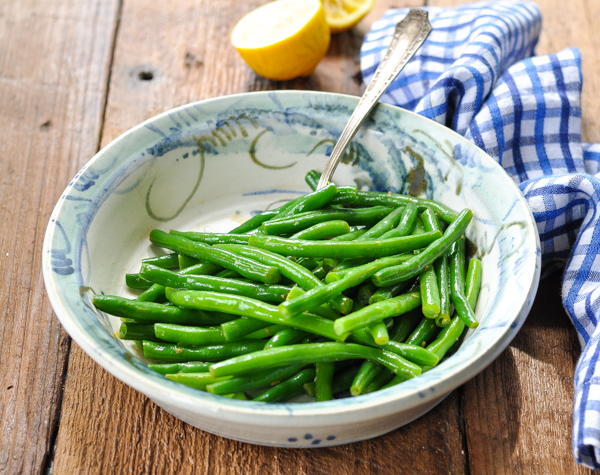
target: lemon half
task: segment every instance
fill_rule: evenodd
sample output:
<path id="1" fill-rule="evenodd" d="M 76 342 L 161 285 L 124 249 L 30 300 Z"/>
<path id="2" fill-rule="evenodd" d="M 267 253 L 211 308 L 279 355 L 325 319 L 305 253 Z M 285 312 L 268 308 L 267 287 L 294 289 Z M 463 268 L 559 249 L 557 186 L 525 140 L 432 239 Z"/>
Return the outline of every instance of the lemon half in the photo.
<path id="1" fill-rule="evenodd" d="M 356 25 L 374 6 L 376 0 L 323 0 L 324 7 L 326 14 L 326 18 L 332 33 L 337 33 L 345 31 Z"/>
<path id="2" fill-rule="evenodd" d="M 330 40 L 330 33 L 323 6 L 320 0 L 276 0 L 260 7 L 245 15 L 234 27 L 231 37 L 231 42 L 245 61 L 257 74 L 273 80 L 286 80 L 311 74 L 319 62 L 326 54 Z"/>

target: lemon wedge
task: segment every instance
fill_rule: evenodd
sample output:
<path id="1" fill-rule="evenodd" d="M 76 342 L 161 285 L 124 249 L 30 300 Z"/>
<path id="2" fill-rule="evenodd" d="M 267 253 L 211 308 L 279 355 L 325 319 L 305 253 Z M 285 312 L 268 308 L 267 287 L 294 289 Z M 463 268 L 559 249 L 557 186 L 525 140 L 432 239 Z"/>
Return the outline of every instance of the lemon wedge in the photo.
<path id="1" fill-rule="evenodd" d="M 327 21 L 331 29 L 331 33 L 337 33 L 345 31 L 356 25 L 374 6 L 376 0 L 323 0 L 324 7 Z"/>
<path id="2" fill-rule="evenodd" d="M 330 40 L 330 32 L 321 0 L 276 0 L 260 7 L 245 15 L 234 27 L 231 37 L 231 42 L 248 65 L 258 74 L 272 80 L 286 80 L 311 74 L 319 62 L 326 54 Z"/>

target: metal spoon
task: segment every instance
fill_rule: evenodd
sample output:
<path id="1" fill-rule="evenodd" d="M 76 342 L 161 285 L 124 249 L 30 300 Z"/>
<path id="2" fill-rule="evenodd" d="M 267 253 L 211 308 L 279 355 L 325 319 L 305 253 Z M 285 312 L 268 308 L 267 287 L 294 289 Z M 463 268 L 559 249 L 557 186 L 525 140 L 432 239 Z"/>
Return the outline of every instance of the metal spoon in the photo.
<path id="1" fill-rule="evenodd" d="M 427 12 L 419 9 L 411 9 L 403 20 L 397 24 L 391 43 L 379 65 L 371 81 L 364 92 L 334 147 L 323 173 L 318 183 L 317 189 L 320 189 L 328 184 L 346 148 L 363 122 L 377 103 L 381 96 L 417 51 L 429 34 L 431 30 Z"/>

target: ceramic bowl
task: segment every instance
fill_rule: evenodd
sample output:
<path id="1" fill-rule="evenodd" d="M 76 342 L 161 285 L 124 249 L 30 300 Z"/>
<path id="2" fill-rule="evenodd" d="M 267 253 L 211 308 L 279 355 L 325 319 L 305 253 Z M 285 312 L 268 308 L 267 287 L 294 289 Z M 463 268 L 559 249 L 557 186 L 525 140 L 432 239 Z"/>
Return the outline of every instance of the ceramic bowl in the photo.
<path id="1" fill-rule="evenodd" d="M 538 236 L 532 216 L 516 185 L 493 159 L 457 134 L 439 124 L 396 107 L 381 104 L 359 133 L 334 178 L 340 184 L 356 184 L 359 188 L 413 193 L 439 200 L 456 209 L 470 207 L 476 216 L 467 233 L 483 262 L 484 272 L 482 289 L 476 312 L 481 326 L 468 332 L 458 351 L 427 373 L 394 387 L 358 397 L 325 402 L 267 404 L 223 398 L 179 385 L 146 368 L 141 354 L 113 336 L 117 319 L 96 311 L 90 303 L 90 291 L 127 295 L 122 276 L 137 269 L 141 258 L 161 252 L 148 244 L 147 235 L 152 228 L 227 231 L 253 214 L 309 191 L 302 178 L 309 169 L 322 169 L 335 140 L 355 105 L 358 98 L 336 94 L 301 91 L 283 91 L 242 94 L 202 101 L 173 109 L 134 127 L 100 151 L 70 182 L 53 211 L 46 233 L 43 252 L 43 275 L 52 306 L 65 329 L 90 357 L 123 382 L 140 391 L 173 415 L 203 430 L 250 443 L 289 447 L 312 447 L 341 444 L 378 436 L 411 421 L 438 404 L 448 393 L 481 371 L 509 344 L 529 312 L 539 281 L 540 253 Z"/>

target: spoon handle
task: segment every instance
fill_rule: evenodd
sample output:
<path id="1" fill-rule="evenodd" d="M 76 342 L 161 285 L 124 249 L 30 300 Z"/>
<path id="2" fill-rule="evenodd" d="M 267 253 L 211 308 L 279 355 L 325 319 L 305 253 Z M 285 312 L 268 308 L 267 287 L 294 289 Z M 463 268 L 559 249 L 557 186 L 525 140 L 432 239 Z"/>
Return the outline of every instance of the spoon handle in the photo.
<path id="1" fill-rule="evenodd" d="M 428 36 L 431 30 L 427 12 L 419 9 L 411 9 L 403 20 L 398 23 L 390 44 L 371 81 L 366 88 L 334 147 L 317 187 L 319 189 L 327 185 L 337 166 L 342 157 L 344 151 L 356 133 L 362 123 L 376 104 L 381 96 L 416 52 Z"/>

